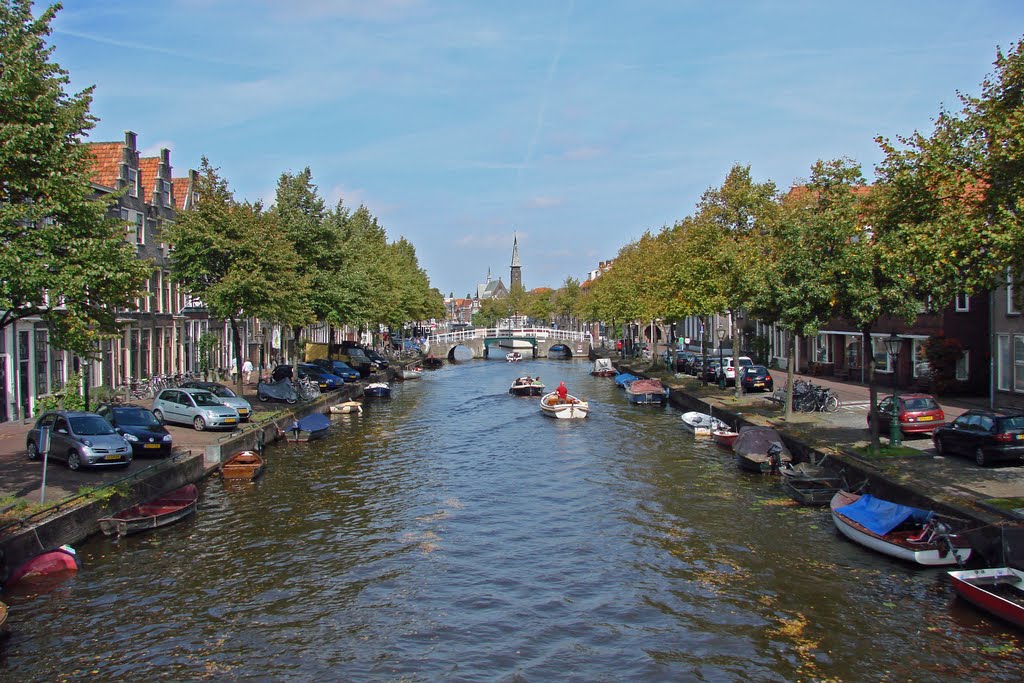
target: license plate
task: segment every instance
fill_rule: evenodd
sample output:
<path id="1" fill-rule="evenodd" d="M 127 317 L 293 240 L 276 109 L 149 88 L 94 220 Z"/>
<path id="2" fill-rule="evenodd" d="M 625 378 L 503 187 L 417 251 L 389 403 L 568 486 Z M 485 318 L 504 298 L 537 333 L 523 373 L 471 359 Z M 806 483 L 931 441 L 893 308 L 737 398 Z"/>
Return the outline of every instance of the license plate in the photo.
<path id="1" fill-rule="evenodd" d="M 144 445 L 144 448 L 149 449 L 158 449 L 162 446 L 161 445 L 156 443 L 149 443 Z"/>
<path id="2" fill-rule="evenodd" d="M 754 382 L 753 385 L 755 387 L 763 387 L 765 383 L 761 382 Z"/>
<path id="3" fill-rule="evenodd" d="M 122 456 L 121 456 L 117 454 L 109 454 L 105 456 L 105 460 L 112 461 L 118 461 L 122 459 Z"/>
<path id="4" fill-rule="evenodd" d="M 1017 434 L 1016 437 L 1017 440 L 1024 440 L 1024 434 Z"/>
<path id="5" fill-rule="evenodd" d="M 236 422 L 236 419 L 234 418 L 225 418 L 224 422 L 227 423 L 232 423 Z"/>
<path id="6" fill-rule="evenodd" d="M 934 418 L 934 416 L 921 416 L 920 418 L 919 416 L 919 421 L 932 421 Z"/>

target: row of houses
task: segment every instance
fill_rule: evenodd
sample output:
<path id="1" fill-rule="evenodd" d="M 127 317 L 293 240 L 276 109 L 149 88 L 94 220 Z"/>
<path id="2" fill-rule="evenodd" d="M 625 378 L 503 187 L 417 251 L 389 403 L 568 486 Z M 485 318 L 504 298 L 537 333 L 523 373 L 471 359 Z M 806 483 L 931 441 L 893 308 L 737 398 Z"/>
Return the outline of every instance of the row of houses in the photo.
<path id="1" fill-rule="evenodd" d="M 158 157 L 141 156 L 136 133 L 127 130 L 123 141 L 89 143 L 93 159 L 92 186 L 98 195 L 110 195 L 123 190 L 123 194 L 110 206 L 109 215 L 124 222 L 127 242 L 135 245 L 139 259 L 150 259 L 155 267 L 134 309 L 119 312 L 120 336 L 100 343 L 90 358 L 82 358 L 50 345 L 48 326 L 39 318 L 25 318 L 0 330 L 0 422 L 29 419 L 34 413 L 39 398 L 61 389 L 72 373 L 81 373 L 90 387 L 115 390 L 156 375 L 172 375 L 200 372 L 200 340 L 210 334 L 209 368 L 226 371 L 232 362 L 233 335 L 227 322 L 210 318 L 204 306 L 181 290 L 170 276 L 170 246 L 161 240 L 163 228 L 196 202 L 196 171 L 175 177 L 168 148 L 160 150 Z M 293 357 L 295 342 L 289 329 L 256 319 L 247 319 L 240 326 L 243 355 L 259 366 L 268 366 L 275 360 Z M 320 325 L 303 330 L 302 337 L 315 342 L 340 341 L 353 335 L 351 331 Z"/>

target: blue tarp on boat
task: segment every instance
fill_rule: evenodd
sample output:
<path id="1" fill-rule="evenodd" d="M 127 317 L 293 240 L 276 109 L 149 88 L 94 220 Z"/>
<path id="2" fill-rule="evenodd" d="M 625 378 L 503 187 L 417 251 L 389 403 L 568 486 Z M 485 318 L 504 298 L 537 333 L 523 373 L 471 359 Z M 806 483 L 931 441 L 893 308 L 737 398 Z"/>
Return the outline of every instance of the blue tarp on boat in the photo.
<path id="1" fill-rule="evenodd" d="M 850 504 L 836 509 L 837 513 L 860 524 L 871 531 L 880 536 L 884 536 L 909 518 L 913 518 L 915 522 L 924 523 L 933 516 L 932 512 L 875 498 L 868 494 L 864 494 L 856 501 Z"/>
<path id="2" fill-rule="evenodd" d="M 628 384 L 640 378 L 629 373 L 620 373 L 614 377 L 614 381 L 619 387 L 623 387 Z"/>
<path id="3" fill-rule="evenodd" d="M 314 413 L 301 418 L 297 422 L 298 428 L 303 431 L 310 432 L 316 432 L 328 429 L 332 425 L 329 419 L 326 415 L 319 413 Z"/>

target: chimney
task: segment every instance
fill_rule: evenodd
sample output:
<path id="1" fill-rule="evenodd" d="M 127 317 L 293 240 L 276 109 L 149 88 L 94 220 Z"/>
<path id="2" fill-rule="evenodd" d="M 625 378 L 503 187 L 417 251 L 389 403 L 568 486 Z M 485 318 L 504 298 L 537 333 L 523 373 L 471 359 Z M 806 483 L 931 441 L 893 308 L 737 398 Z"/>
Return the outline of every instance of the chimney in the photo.
<path id="1" fill-rule="evenodd" d="M 129 148 L 130 150 L 135 151 L 137 142 L 137 135 L 135 132 L 125 130 L 125 146 Z"/>

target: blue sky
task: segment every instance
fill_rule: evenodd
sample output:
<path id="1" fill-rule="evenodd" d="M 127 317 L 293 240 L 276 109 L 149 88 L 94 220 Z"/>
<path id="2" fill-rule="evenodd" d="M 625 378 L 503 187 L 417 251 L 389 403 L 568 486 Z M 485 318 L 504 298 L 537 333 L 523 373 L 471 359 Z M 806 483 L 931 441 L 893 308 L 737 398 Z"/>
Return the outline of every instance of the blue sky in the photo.
<path id="1" fill-rule="evenodd" d="M 464 297 L 490 270 L 507 283 L 513 234 L 517 233 L 526 287 L 557 286 L 569 275 L 580 279 L 631 240 L 690 215 L 703 190 L 720 184 L 734 163 L 750 164 L 755 177 L 787 188 L 807 175 L 815 160 L 847 156 L 862 163 L 868 176 L 880 157 L 874 138 L 926 130 L 942 105 L 957 108 L 956 92 L 977 93 L 1000 47 L 1007 49 L 1023 36 L 1024 1 L 964 0 L 827 2 L 735 0 L 731 2 L 662 1 L 204 0 L 66 0 L 54 24 L 55 59 L 71 73 L 74 89 L 96 85 L 93 113 L 101 120 L 89 139 L 113 142 L 132 129 L 147 156 L 169 147 L 176 177 L 207 156 L 241 198 L 272 202 L 278 175 L 308 167 L 328 203 L 365 204 L 394 238 L 409 238 L 435 287 Z"/>

